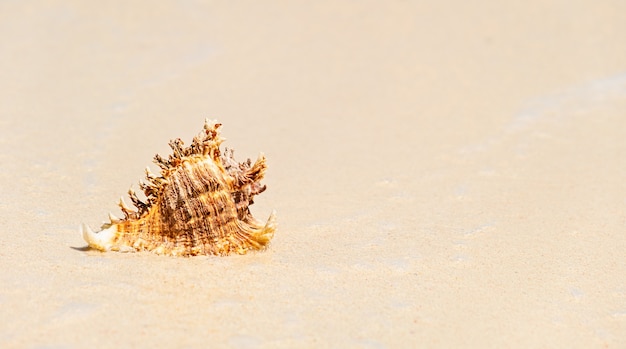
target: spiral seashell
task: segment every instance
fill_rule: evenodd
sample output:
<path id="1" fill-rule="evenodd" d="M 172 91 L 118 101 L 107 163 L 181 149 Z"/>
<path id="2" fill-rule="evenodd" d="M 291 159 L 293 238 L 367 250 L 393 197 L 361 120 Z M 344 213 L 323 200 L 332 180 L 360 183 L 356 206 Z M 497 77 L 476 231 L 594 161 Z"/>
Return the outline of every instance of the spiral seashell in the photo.
<path id="1" fill-rule="evenodd" d="M 127 193 L 136 210 L 120 199 L 119 205 L 125 218 L 118 218 L 110 214 L 108 223 L 104 224 L 99 232 L 93 232 L 86 224 L 82 225 L 82 235 L 91 248 L 103 251 L 151 251 L 158 254 L 175 256 L 244 254 L 250 250 L 260 250 L 268 246 L 276 228 L 274 211 L 265 224 L 252 217 L 249 209 L 255 195 L 262 193 L 267 188 L 259 182 L 265 176 L 266 160 L 262 153 L 253 165 L 250 159 L 242 163 L 235 162 L 233 150 L 226 149 L 223 155 L 220 150 L 220 145 L 223 141 L 219 134 L 221 124 L 214 121 L 205 120 L 204 130 L 192 142 L 191 146 L 185 147 L 180 139 L 169 141 L 173 153 L 166 159 L 157 154 L 153 160 L 161 169 L 160 175 L 153 174 L 146 167 L 146 181 L 141 181 L 140 186 L 146 197 L 145 201 L 140 200 L 132 189 Z"/>

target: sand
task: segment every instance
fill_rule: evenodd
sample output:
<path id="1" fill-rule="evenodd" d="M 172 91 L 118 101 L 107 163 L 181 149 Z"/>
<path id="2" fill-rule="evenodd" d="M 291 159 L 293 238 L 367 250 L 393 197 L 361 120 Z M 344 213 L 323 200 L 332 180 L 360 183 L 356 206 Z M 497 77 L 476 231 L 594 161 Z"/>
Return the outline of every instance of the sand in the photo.
<path id="1" fill-rule="evenodd" d="M 198 2 L 148 2 L 4 1 L 0 3 L 0 223 L 0 348 L 170 347 L 297 348 L 453 348 L 625 348 L 626 342 L 626 4 L 619 1 L 580 2 L 562 1 L 496 2 L 432 1 Z M 101 253 L 86 249 L 77 227 L 83 222 L 97 228 L 132 184 L 135 189 L 154 153 L 169 154 L 168 139 L 179 137 L 189 142 L 208 116 L 224 123 L 223 134 L 240 159 L 264 152 L 268 158 L 267 191 L 257 198 L 252 214 L 264 220 L 275 208 L 280 226 L 268 251 L 243 256 L 172 258 L 143 253 Z"/>

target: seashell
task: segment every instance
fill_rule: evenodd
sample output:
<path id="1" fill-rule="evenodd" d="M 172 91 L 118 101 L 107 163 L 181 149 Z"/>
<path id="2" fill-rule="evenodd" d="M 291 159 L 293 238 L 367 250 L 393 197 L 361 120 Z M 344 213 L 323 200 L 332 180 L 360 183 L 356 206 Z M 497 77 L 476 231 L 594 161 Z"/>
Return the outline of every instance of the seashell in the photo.
<path id="1" fill-rule="evenodd" d="M 242 163 L 236 163 L 233 149 L 226 149 L 222 155 L 219 145 L 225 140 L 218 135 L 221 124 L 207 119 L 202 132 L 194 138 L 190 146 L 185 147 L 179 138 L 169 142 L 173 153 L 166 159 L 157 154 L 153 160 L 161 169 L 160 175 L 153 174 L 146 167 L 146 180 L 139 183 L 147 199 L 142 202 L 131 188 L 128 193 L 136 210 L 120 199 L 119 205 L 125 218 L 118 218 L 110 214 L 108 223 L 103 224 L 99 232 L 93 232 L 86 224 L 82 225 L 82 235 L 91 248 L 103 251 L 151 251 L 158 254 L 175 256 L 244 254 L 250 250 L 260 250 L 267 247 L 276 230 L 275 215 L 274 211 L 265 224 L 252 217 L 249 209 L 255 195 L 262 193 L 267 188 L 259 182 L 265 176 L 266 160 L 262 153 L 253 165 L 250 159 Z"/>

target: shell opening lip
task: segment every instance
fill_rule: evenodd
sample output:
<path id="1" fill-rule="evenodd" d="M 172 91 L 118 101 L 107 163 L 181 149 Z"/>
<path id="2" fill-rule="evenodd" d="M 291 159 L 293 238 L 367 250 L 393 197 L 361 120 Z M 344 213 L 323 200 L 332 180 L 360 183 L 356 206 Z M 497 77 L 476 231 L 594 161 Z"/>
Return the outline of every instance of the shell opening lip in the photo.
<path id="1" fill-rule="evenodd" d="M 102 251 L 107 251 L 111 250 L 112 246 L 112 242 L 115 236 L 116 229 L 113 225 L 108 228 L 103 230 L 99 232 L 94 232 L 87 224 L 83 223 L 81 227 L 81 232 L 84 240 L 88 243 L 89 247 Z"/>

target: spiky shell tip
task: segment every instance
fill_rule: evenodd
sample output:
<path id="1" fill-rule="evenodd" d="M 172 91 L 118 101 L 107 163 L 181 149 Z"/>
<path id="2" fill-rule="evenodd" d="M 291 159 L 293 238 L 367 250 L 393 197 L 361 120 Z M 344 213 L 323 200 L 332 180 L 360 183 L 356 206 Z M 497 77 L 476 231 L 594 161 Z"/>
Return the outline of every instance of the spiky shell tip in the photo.
<path id="1" fill-rule="evenodd" d="M 99 232 L 95 232 L 85 225 L 81 228 L 83 237 L 90 247 L 103 251 L 151 251 L 159 254 L 180 256 L 244 254 L 248 251 L 266 249 L 276 230 L 275 212 L 264 223 L 254 218 L 249 209 L 254 197 L 267 188 L 260 183 L 267 169 L 265 156 L 261 154 L 253 164 L 250 159 L 241 163 L 235 162 L 233 149 L 226 149 L 222 155 L 220 147 L 223 140 L 220 136 L 220 123 L 206 119 L 203 129 L 186 148 L 180 139 L 171 140 L 169 144 L 173 153 L 166 159 L 157 154 L 153 161 L 161 168 L 160 175 L 153 174 L 147 167 L 145 181 L 140 182 L 140 187 L 146 197 L 145 201 L 140 200 L 132 189 L 128 193 L 134 208 L 128 205 L 121 198 L 119 205 L 124 217 L 120 218 L 110 215 L 110 222 L 104 224 Z"/>

